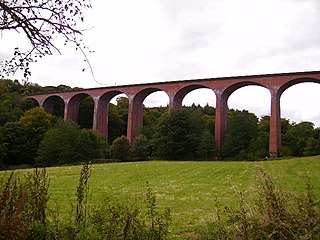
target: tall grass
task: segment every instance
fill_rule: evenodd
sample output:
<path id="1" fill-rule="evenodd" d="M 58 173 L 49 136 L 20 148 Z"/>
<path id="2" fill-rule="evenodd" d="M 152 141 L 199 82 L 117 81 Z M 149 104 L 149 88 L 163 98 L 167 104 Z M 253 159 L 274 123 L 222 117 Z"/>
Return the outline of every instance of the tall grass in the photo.
<path id="1" fill-rule="evenodd" d="M 282 189 L 277 189 L 272 179 L 261 166 L 259 167 L 257 177 L 257 199 L 256 204 L 248 204 L 242 192 L 237 193 L 239 204 L 237 208 L 226 207 L 222 210 L 218 202 L 216 202 L 216 212 L 214 218 L 202 227 L 198 228 L 198 239 L 204 239 L 258 239 L 320 239 L 320 207 L 319 202 L 315 197 L 314 190 L 309 181 L 306 181 L 304 194 L 298 194 L 292 191 L 289 192 Z"/>
<path id="2" fill-rule="evenodd" d="M 13 170 L 7 180 L 3 180 L 0 186 L 0 239 L 82 239 L 139 239 L 160 240 L 165 238 L 169 232 L 169 227 L 171 220 L 170 212 L 167 208 L 163 212 L 158 209 L 155 196 L 151 188 L 147 186 L 146 201 L 146 205 L 145 210 L 130 203 L 122 203 L 115 199 L 105 200 L 103 205 L 96 205 L 89 210 L 88 195 L 91 164 L 85 163 L 82 168 L 76 193 L 76 208 L 71 207 L 69 220 L 60 217 L 57 211 L 47 208 L 47 203 L 49 199 L 48 188 L 49 186 L 47 172 L 45 168 L 41 169 L 35 168 L 33 172 L 20 178 Z M 48 214 L 49 209 L 52 215 Z"/>

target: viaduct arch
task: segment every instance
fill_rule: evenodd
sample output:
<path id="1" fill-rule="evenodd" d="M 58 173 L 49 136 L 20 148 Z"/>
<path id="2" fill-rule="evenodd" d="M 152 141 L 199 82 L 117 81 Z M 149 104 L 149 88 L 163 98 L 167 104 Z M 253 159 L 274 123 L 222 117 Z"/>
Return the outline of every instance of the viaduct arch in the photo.
<path id="1" fill-rule="evenodd" d="M 146 97 L 152 93 L 158 91 L 163 91 L 169 96 L 169 109 L 179 109 L 182 105 L 183 98 L 190 92 L 199 88 L 207 88 L 212 90 L 216 97 L 216 110 L 215 137 L 216 147 L 220 150 L 227 128 L 228 107 L 227 102 L 230 95 L 239 88 L 250 85 L 254 85 L 261 86 L 269 90 L 271 98 L 270 107 L 270 128 L 269 151 L 271 157 L 277 157 L 281 144 L 280 99 L 283 92 L 288 88 L 296 84 L 306 82 L 311 82 L 320 83 L 320 71 L 313 71 L 309 72 L 301 72 L 244 76 L 213 78 L 193 80 L 176 81 L 152 83 L 95 88 L 64 92 L 45 93 L 30 95 L 26 97 L 36 100 L 47 112 L 52 113 L 53 109 L 53 98 L 61 98 L 64 104 L 64 121 L 76 121 L 78 116 L 80 102 L 85 98 L 91 96 L 94 101 L 93 129 L 108 137 L 108 107 L 109 103 L 113 97 L 119 94 L 124 94 L 128 97 L 129 101 L 127 136 L 130 142 L 133 142 L 143 121 L 143 102 Z"/>

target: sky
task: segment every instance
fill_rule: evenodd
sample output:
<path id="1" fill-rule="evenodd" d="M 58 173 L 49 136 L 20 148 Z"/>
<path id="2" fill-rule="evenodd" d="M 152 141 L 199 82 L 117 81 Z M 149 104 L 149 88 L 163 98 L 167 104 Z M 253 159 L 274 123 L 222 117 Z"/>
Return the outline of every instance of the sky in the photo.
<path id="1" fill-rule="evenodd" d="M 87 46 L 95 52 L 87 54 L 95 75 L 93 79 L 89 69 L 82 71 L 86 66 L 83 55 L 72 46 L 60 47 L 61 53 L 46 57 L 32 67 L 32 76 L 30 81 L 44 86 L 64 84 L 70 86 L 88 88 L 143 83 L 221 77 L 320 70 L 320 0 L 314 0 L 116 0 L 92 0 L 92 8 L 86 12 L 86 24 L 83 38 Z M 320 84 L 304 83 L 292 87 L 285 91 L 281 98 L 281 116 L 295 122 L 310 121 L 320 127 L 320 110 L 317 103 L 320 102 Z M 270 94 L 265 88 L 249 86 L 239 89 L 231 95 L 228 101 L 229 108 L 246 109 L 255 113 L 258 117 L 270 114 Z M 27 44 L 23 38 L 12 32 L 5 32 L 0 35 L 0 61 L 10 55 L 14 46 Z M 215 105 L 215 97 L 209 89 L 200 89 L 192 92 L 185 97 L 183 104 L 189 105 L 193 103 Z M 150 106 L 166 106 L 169 99 L 162 91 L 148 96 L 143 104 Z"/>

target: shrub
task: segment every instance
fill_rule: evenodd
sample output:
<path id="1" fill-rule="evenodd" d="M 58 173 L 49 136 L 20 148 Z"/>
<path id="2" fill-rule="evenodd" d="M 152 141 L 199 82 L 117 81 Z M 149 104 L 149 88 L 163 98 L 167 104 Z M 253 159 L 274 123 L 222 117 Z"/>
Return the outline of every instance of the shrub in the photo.
<path id="1" fill-rule="evenodd" d="M 130 146 L 128 138 L 124 136 L 120 136 L 122 137 L 118 137 L 115 139 L 110 147 L 110 157 L 116 159 L 118 159 L 122 161 L 125 161 L 130 159 Z"/>
<path id="2" fill-rule="evenodd" d="M 126 203 L 122 202 L 115 198 L 107 197 L 104 199 L 104 203 L 101 207 L 94 210 L 91 219 L 92 223 L 101 239 L 135 239 L 158 240 L 165 239 L 169 232 L 169 226 L 171 222 L 171 217 L 169 209 L 165 209 L 163 212 L 159 211 L 156 203 L 156 199 L 152 190 L 148 185 L 146 196 L 146 211 L 142 211 L 145 209 L 140 208 L 135 204 Z"/>
<path id="3" fill-rule="evenodd" d="M 198 229 L 199 238 L 202 239 L 320 239 L 320 210 L 319 202 L 315 199 L 312 187 L 307 181 L 305 194 L 300 196 L 292 192 L 288 194 L 276 189 L 272 179 L 262 168 L 258 168 L 258 200 L 256 206 L 250 206 L 246 201 L 242 192 L 238 192 L 239 202 L 239 209 L 225 207 L 224 214 L 221 213 L 221 207 L 216 200 L 216 215 L 214 219 Z"/>
<path id="4" fill-rule="evenodd" d="M 41 169 L 35 168 L 33 172 L 24 176 L 20 179 L 14 171 L 0 182 L 0 239 L 106 239 L 136 239 L 159 240 L 163 239 L 168 235 L 171 218 L 169 210 L 160 211 L 157 206 L 155 196 L 148 185 L 146 196 L 146 208 L 139 207 L 135 204 L 121 202 L 114 198 L 106 198 L 103 203 L 95 207 L 93 211 L 88 210 L 89 203 L 87 197 L 89 189 L 89 180 L 91 173 L 91 163 L 85 163 L 82 168 L 78 186 L 76 190 L 76 207 L 71 206 L 70 215 L 69 219 L 61 218 L 57 211 L 52 211 L 52 215 L 48 216 L 48 210 L 47 203 L 49 199 L 48 188 L 49 186 L 47 173 L 45 168 Z"/>
<path id="5" fill-rule="evenodd" d="M 148 140 L 145 135 L 139 134 L 135 139 L 133 144 L 133 148 L 132 151 L 134 156 L 140 160 L 146 160 L 150 155 L 150 145 Z"/>
<path id="6" fill-rule="evenodd" d="M 0 187 L 0 239 L 28 239 L 28 236 L 33 239 L 37 239 L 37 236 L 42 236 L 42 239 L 45 238 L 47 230 L 46 226 L 47 222 L 47 203 L 49 199 L 48 188 L 49 187 L 46 169 L 41 169 L 35 168 L 32 174 L 29 174 L 22 179 L 19 179 L 17 175 L 13 172 L 10 175 L 7 180 L 2 182 L 3 183 Z"/>
<path id="7" fill-rule="evenodd" d="M 39 147 L 39 155 L 37 158 L 37 164 L 47 166 L 65 164 L 87 161 L 96 158 L 100 158 L 104 156 L 106 147 L 106 143 L 104 138 L 96 133 L 86 129 L 80 129 L 79 125 L 73 122 L 66 122 L 60 124 L 55 128 L 50 130 L 45 134 L 44 138 Z"/>

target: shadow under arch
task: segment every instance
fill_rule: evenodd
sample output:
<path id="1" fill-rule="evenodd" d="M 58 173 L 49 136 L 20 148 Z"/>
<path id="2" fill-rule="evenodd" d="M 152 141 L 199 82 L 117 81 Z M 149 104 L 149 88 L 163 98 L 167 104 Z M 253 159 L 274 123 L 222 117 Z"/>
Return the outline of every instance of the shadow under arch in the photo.
<path id="1" fill-rule="evenodd" d="M 26 97 L 28 98 L 24 98 L 22 99 L 21 108 L 24 110 L 22 111 L 26 111 L 32 108 L 36 107 L 40 107 L 40 101 L 39 103 L 38 99 L 31 97 Z"/>
<path id="2" fill-rule="evenodd" d="M 51 114 L 52 115 L 64 118 L 64 113 L 65 103 L 62 97 L 61 97 L 57 95 L 53 95 L 48 97 L 43 101 L 43 103 L 42 107 L 44 108 L 46 112 Z"/>
<path id="3" fill-rule="evenodd" d="M 134 139 L 138 134 L 140 130 L 140 129 L 143 125 L 143 103 L 146 97 L 147 97 L 151 94 L 159 91 L 163 91 L 164 92 L 169 96 L 168 92 L 166 90 L 159 88 L 151 87 L 149 87 L 142 90 L 130 97 L 129 95 L 129 104 L 128 121 L 127 136 L 131 144 L 132 142 L 133 144 Z"/>
<path id="4" fill-rule="evenodd" d="M 92 98 L 92 96 L 86 93 L 79 93 L 70 98 L 67 104 L 67 106 L 65 114 L 65 120 L 70 121 L 78 122 L 79 110 L 80 104 L 85 98 L 90 97 Z"/>

